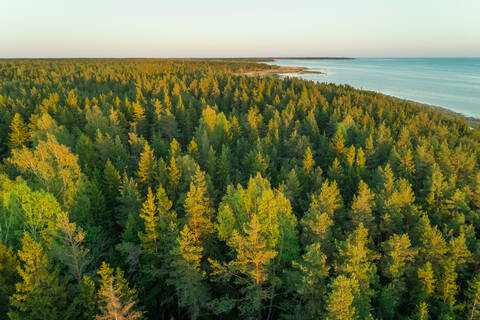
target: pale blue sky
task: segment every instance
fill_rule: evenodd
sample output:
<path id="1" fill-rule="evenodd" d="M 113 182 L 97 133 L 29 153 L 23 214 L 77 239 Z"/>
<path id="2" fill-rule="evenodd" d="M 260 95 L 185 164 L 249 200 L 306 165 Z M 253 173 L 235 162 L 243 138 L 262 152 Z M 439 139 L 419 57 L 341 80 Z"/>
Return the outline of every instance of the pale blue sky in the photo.
<path id="1" fill-rule="evenodd" d="M 480 56 L 480 0 L 297 0 L 293 1 L 269 0 L 222 0 L 187 1 L 178 0 L 0 0 L 0 57 L 198 57 L 241 56 L 344 56 L 361 57 Z"/>

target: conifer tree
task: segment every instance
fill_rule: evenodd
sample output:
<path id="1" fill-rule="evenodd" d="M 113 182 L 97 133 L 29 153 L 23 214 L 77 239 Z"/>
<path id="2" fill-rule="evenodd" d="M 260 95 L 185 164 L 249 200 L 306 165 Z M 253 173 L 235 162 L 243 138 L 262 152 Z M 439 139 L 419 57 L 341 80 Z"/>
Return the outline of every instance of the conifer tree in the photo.
<path id="1" fill-rule="evenodd" d="M 468 319 L 472 320 L 475 319 L 480 319 L 480 277 L 477 273 L 473 278 L 471 282 L 469 282 L 469 289 L 467 293 L 469 300 L 469 301 L 466 307 L 466 311 L 468 316 Z"/>
<path id="2" fill-rule="evenodd" d="M 178 167 L 177 164 L 175 157 L 171 157 L 170 163 L 167 169 L 168 169 L 168 173 L 170 185 L 172 186 L 173 191 L 173 195 L 175 195 L 177 190 L 180 183 L 180 179 L 182 175 L 182 173 Z"/>
<path id="3" fill-rule="evenodd" d="M 330 294 L 326 306 L 328 313 L 327 320 L 353 320 L 359 318 L 354 305 L 353 306 L 354 297 L 354 293 L 358 288 L 358 284 L 355 278 L 349 278 L 343 275 L 339 275 L 333 282 L 330 287 Z"/>
<path id="4" fill-rule="evenodd" d="M 201 309 L 206 304 L 208 291 L 203 281 L 205 277 L 205 272 L 200 267 L 203 251 L 202 247 L 198 245 L 194 235 L 190 230 L 186 224 L 178 237 L 176 246 L 173 251 L 174 256 L 172 264 L 172 277 L 170 281 L 176 288 L 176 292 L 179 306 L 187 308 L 191 319 L 197 319 L 200 315 Z"/>
<path id="5" fill-rule="evenodd" d="M 125 241 L 135 242 L 138 238 L 138 233 L 141 229 L 141 220 L 139 216 L 139 213 L 141 205 L 141 200 L 136 181 L 125 174 L 122 180 L 122 184 L 119 189 L 119 199 L 118 197 L 119 204 L 116 211 L 116 220 L 118 224 L 123 231 L 122 235 Z"/>
<path id="6" fill-rule="evenodd" d="M 9 148 L 13 149 L 17 148 L 30 142 L 31 138 L 30 133 L 28 128 L 23 121 L 22 116 L 18 113 L 16 113 L 11 121 L 10 126 L 10 132 L 8 137 L 9 141 Z"/>
<path id="7" fill-rule="evenodd" d="M 342 205 L 342 199 L 340 195 L 340 192 L 335 181 L 331 182 L 327 179 L 322 186 L 319 194 L 314 193 L 312 196 L 310 206 L 302 220 L 307 240 L 308 243 L 315 242 L 320 242 L 325 240 L 330 226 L 333 225 L 333 220 L 336 210 L 340 209 Z"/>
<path id="8" fill-rule="evenodd" d="M 429 298 L 434 292 L 436 284 L 436 279 L 433 270 L 432 265 L 430 262 L 426 262 L 424 266 L 422 268 L 418 269 L 418 279 L 422 295 L 424 299 Z"/>
<path id="9" fill-rule="evenodd" d="M 268 267 L 272 260 L 277 255 L 276 251 L 270 249 L 267 241 L 262 233 L 262 227 L 259 222 L 257 216 L 254 214 L 249 222 L 245 225 L 241 234 L 235 231 L 232 240 L 229 244 L 235 251 L 236 255 L 236 259 L 223 266 L 215 261 L 211 261 L 214 271 L 213 275 L 235 276 L 237 282 L 247 288 L 244 301 L 239 307 L 244 317 L 261 318 L 262 302 L 267 296 L 264 288 L 265 284 L 269 279 L 268 274 Z"/>
<path id="10" fill-rule="evenodd" d="M 11 320 L 32 319 L 63 319 L 63 313 L 67 305 L 67 294 L 66 285 L 59 273 L 54 267 L 51 261 L 44 251 L 42 245 L 34 240 L 27 232 L 24 232 L 22 243 L 22 248 L 18 253 L 21 263 L 18 272 L 22 280 L 16 284 L 16 292 L 10 297 L 10 301 L 12 308 L 8 314 Z"/>
<path id="11" fill-rule="evenodd" d="M 480 209 L 480 172 L 476 174 L 475 179 L 474 187 L 470 196 L 470 199 L 474 206 L 478 209 Z"/>
<path id="12" fill-rule="evenodd" d="M 374 262 L 380 257 L 375 251 L 370 248 L 370 240 L 368 236 L 368 231 L 361 222 L 357 229 L 351 233 L 345 241 L 341 245 L 339 249 L 339 258 L 338 269 L 340 273 L 358 281 L 358 289 L 355 293 L 355 307 L 360 317 L 369 317 L 371 305 L 370 304 L 371 297 L 375 294 L 374 287 L 377 281 L 376 266 Z"/>
<path id="13" fill-rule="evenodd" d="M 205 173 L 201 171 L 199 166 L 197 166 L 193 180 L 190 185 L 190 190 L 187 194 L 184 205 L 188 226 L 193 233 L 196 241 L 204 240 L 207 235 L 213 232 L 213 227 L 212 220 L 213 210 L 211 206 L 206 184 L 205 179 Z"/>
<path id="14" fill-rule="evenodd" d="M 117 268 L 116 272 L 108 265 L 104 261 L 98 273 L 100 277 L 100 287 L 97 293 L 97 297 L 100 313 L 95 316 L 95 320 L 134 320 L 142 318 L 142 312 L 138 311 L 136 305 L 136 291 L 130 288 L 121 270 Z"/>
<path id="15" fill-rule="evenodd" d="M 455 271 L 455 264 L 453 260 L 449 260 L 444 264 L 442 272 L 441 277 L 439 277 L 438 289 L 440 298 L 442 302 L 442 309 L 444 313 L 453 313 L 456 302 L 456 296 L 458 288 L 456 283 L 457 279 L 457 274 Z"/>
<path id="16" fill-rule="evenodd" d="M 375 237 L 377 232 L 373 214 L 372 213 L 372 208 L 374 205 L 374 200 L 375 196 L 370 190 L 367 184 L 362 181 L 360 181 L 358 189 L 358 193 L 353 197 L 353 201 L 351 207 L 353 212 L 352 221 L 355 227 L 362 223 L 368 229 L 371 236 Z"/>
<path id="17" fill-rule="evenodd" d="M 0 242 L 0 314 L 7 314 L 9 307 L 9 298 L 15 291 L 15 284 L 18 280 L 19 276 L 17 272 L 18 264 L 18 260 L 14 251 L 11 247 L 7 249 L 6 245 Z"/>
<path id="18" fill-rule="evenodd" d="M 152 150 L 149 145 L 147 141 L 144 146 L 144 150 L 140 155 L 140 160 L 138 164 L 138 170 L 137 175 L 139 179 L 140 184 L 147 187 L 154 187 L 157 177 L 157 170 L 158 166 L 154 154 L 153 150 Z"/>
<path id="19" fill-rule="evenodd" d="M 331 146 L 331 148 L 333 152 L 336 157 L 341 157 L 345 154 L 347 150 L 345 146 L 345 140 L 343 134 L 339 131 L 338 130 L 334 137 Z"/>
<path id="20" fill-rule="evenodd" d="M 309 146 L 308 148 L 306 149 L 303 161 L 303 170 L 305 175 L 307 176 L 312 173 L 315 165 L 315 162 L 313 158 L 312 152 Z"/>
<path id="21" fill-rule="evenodd" d="M 156 314 L 162 314 L 166 312 L 164 308 L 172 297 L 173 291 L 170 285 L 167 284 L 171 268 L 172 260 L 175 256 L 171 253 L 175 247 L 176 240 L 178 233 L 178 224 L 176 214 L 172 209 L 172 203 L 168 198 L 165 191 L 160 184 L 155 196 L 149 187 L 148 191 L 147 198 L 143 204 L 140 215 L 144 222 L 144 230 L 137 235 L 139 235 L 141 250 L 141 269 L 144 274 L 141 284 L 145 290 L 144 299 L 149 302 L 149 312 L 151 315 Z"/>
<path id="22" fill-rule="evenodd" d="M 321 317 L 323 310 L 323 306 L 325 302 L 324 297 L 326 294 L 326 280 L 329 274 L 329 268 L 326 262 L 327 258 L 325 254 L 322 252 L 321 247 L 318 243 L 315 243 L 306 247 L 306 252 L 302 257 L 302 261 L 299 263 L 294 262 L 294 266 L 298 268 L 301 274 L 301 281 L 297 286 L 297 291 L 306 302 L 306 309 L 310 318 L 317 318 Z"/>
<path id="23" fill-rule="evenodd" d="M 58 244 L 55 249 L 55 254 L 60 261 L 69 268 L 72 277 L 80 283 L 83 277 L 83 271 L 88 264 L 90 259 L 88 255 L 89 250 L 82 245 L 85 238 L 85 233 L 81 228 L 77 228 L 76 224 L 69 221 L 67 214 L 62 212 L 57 218 L 57 231 L 55 237 L 59 243 Z"/>

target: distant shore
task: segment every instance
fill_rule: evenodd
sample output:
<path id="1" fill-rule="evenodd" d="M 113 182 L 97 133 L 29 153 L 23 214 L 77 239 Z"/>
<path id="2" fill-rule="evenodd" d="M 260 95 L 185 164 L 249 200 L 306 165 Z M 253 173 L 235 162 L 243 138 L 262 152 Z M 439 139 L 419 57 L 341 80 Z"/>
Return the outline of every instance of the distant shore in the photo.
<path id="1" fill-rule="evenodd" d="M 264 75 L 280 76 L 284 74 L 326 74 L 325 72 L 310 70 L 311 69 L 305 67 L 283 66 L 278 66 L 278 68 L 267 69 L 255 71 L 250 71 L 242 73 L 238 73 L 237 75 L 253 76 L 266 76 Z"/>
<path id="2" fill-rule="evenodd" d="M 380 94 L 396 99 L 409 102 L 425 108 L 430 109 L 436 110 L 450 117 L 457 118 L 463 118 L 472 126 L 480 126 L 480 119 L 472 116 L 468 116 L 463 114 L 441 106 L 425 103 L 409 99 L 394 96 L 384 93 L 380 91 L 372 90 L 368 90 L 357 88 L 357 90 L 374 92 Z M 326 74 L 328 72 L 314 71 L 309 68 L 305 67 L 285 66 L 273 65 L 271 66 L 278 66 L 278 69 L 263 70 L 264 74 L 273 74 L 276 76 L 282 76 L 287 73 L 302 74 Z M 290 59 L 307 60 L 352 60 L 355 58 L 335 58 L 291 58 Z M 287 58 L 277 58 L 276 60 L 284 59 L 285 60 L 290 60 Z M 262 75 L 262 71 L 258 74 L 248 74 L 251 75 Z M 290 72 L 287 70 L 293 70 Z"/>

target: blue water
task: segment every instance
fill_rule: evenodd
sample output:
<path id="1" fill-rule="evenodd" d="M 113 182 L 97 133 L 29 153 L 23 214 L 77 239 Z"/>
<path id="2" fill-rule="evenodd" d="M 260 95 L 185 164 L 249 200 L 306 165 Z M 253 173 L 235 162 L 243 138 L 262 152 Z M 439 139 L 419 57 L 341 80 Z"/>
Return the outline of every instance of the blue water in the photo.
<path id="1" fill-rule="evenodd" d="M 313 70 L 326 72 L 328 74 L 290 74 L 309 80 L 342 84 L 348 84 L 359 89 L 372 90 L 394 96 L 428 104 L 444 107 L 465 115 L 480 118 L 480 58 L 361 58 L 353 60 L 277 60 L 269 64 L 288 66 L 296 66 L 307 67 Z"/>

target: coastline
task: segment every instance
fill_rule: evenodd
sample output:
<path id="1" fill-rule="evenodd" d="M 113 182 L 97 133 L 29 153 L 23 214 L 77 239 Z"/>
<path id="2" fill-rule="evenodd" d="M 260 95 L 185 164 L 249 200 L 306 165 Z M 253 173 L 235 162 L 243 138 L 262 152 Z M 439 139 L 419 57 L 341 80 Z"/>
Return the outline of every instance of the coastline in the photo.
<path id="1" fill-rule="evenodd" d="M 442 113 L 452 118 L 462 118 L 466 120 L 470 125 L 475 126 L 480 126 L 480 118 L 478 118 L 460 113 L 442 106 L 434 105 L 413 100 L 405 98 L 395 96 L 384 93 L 380 91 L 371 90 L 367 90 L 354 87 L 357 90 L 373 92 L 379 94 L 380 94 L 396 99 L 416 104 L 417 105 L 429 109 L 433 109 Z M 284 76 L 288 73 L 294 74 L 322 74 L 327 75 L 327 72 L 315 71 L 307 67 L 283 66 L 278 66 L 280 68 L 285 68 L 281 70 L 288 70 L 293 69 L 293 72 L 280 72 L 276 69 L 266 70 L 265 74 L 272 74 L 278 77 Z M 329 58 L 327 59 L 334 60 L 351 60 L 356 58 Z M 316 58 L 316 60 L 326 59 L 326 58 Z M 290 60 L 291 59 L 285 58 L 280 59 Z M 343 84 L 351 86 L 350 84 L 345 83 Z M 310 60 L 305 58 L 302 60 Z M 276 67 L 277 65 L 271 65 Z M 257 75 L 257 74 L 252 74 L 250 75 Z M 259 76 L 264 74 L 258 74 Z M 296 58 L 298 60 L 302 59 Z M 272 61 L 275 62 L 276 59 Z"/>
<path id="2" fill-rule="evenodd" d="M 290 66 L 281 66 L 273 65 L 278 68 L 276 68 L 254 71 L 250 71 L 242 73 L 237 73 L 234 75 L 257 76 L 267 76 L 269 75 L 278 77 L 287 74 L 327 74 L 324 72 L 311 70 L 306 67 Z"/>

